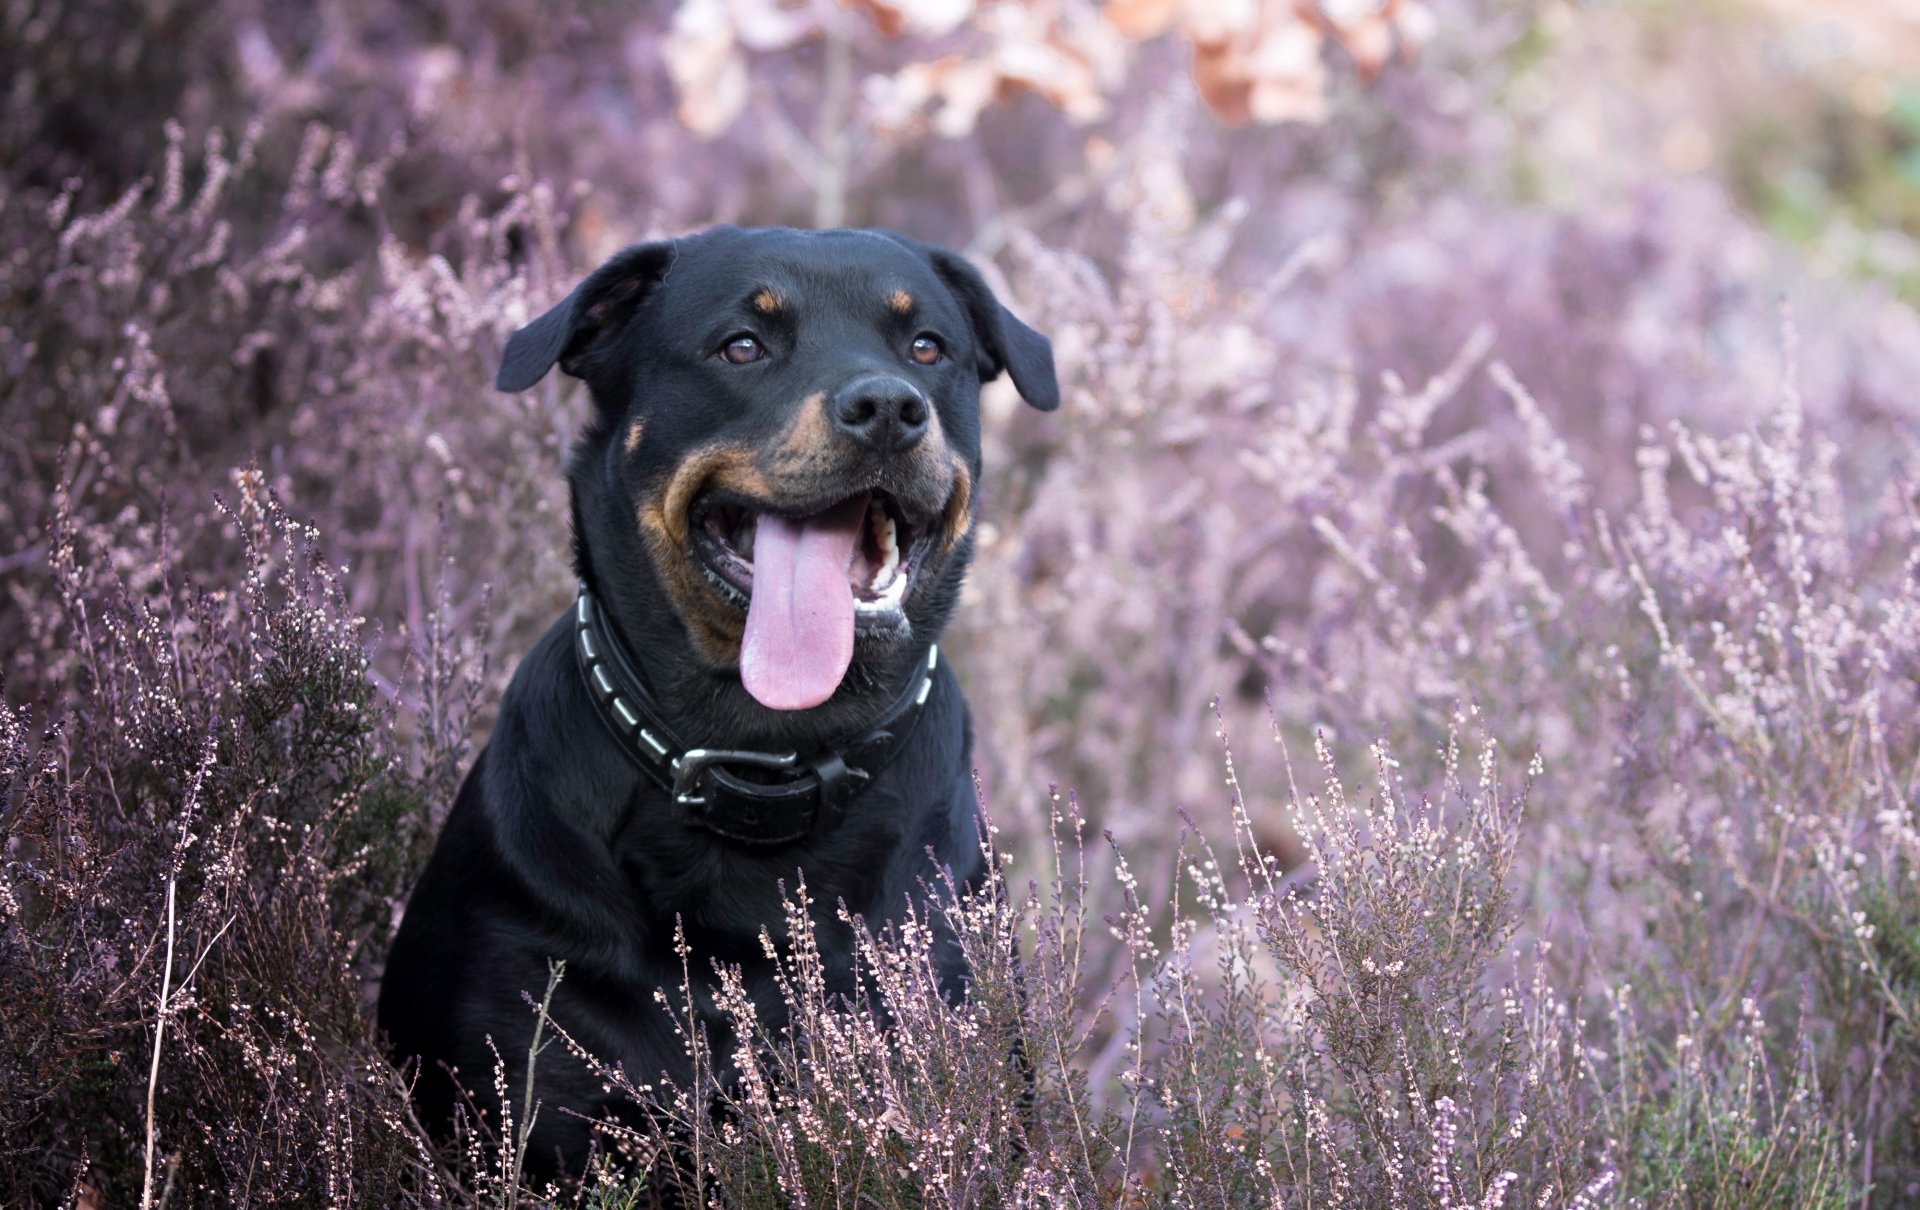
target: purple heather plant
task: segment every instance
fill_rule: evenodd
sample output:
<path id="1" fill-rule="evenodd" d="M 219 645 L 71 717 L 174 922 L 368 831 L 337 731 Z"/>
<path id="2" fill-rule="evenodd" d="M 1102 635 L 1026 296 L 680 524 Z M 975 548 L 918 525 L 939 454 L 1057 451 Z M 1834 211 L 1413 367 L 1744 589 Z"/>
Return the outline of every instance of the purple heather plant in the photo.
<path id="1" fill-rule="evenodd" d="M 1365 93 L 1336 70 L 1326 125 L 1223 132 L 1150 47 L 1091 129 L 1030 98 L 987 108 L 964 138 L 897 129 L 822 167 L 821 96 L 804 46 L 760 54 L 746 114 L 711 144 L 674 124 L 662 17 L 607 8 L 556 20 L 515 0 L 472 6 L 145 4 L 28 5 L 0 15 L 0 70 L 13 88 L 0 128 L 0 651 L 0 1200 L 18 1204 L 643 1205 L 635 1165 L 708 1205 L 1901 1206 L 1920 1186 L 1920 464 L 1913 439 L 1920 317 L 1877 289 L 1815 280 L 1706 187 L 1648 180 L 1622 205 L 1555 213 L 1518 204 L 1500 183 L 1523 133 L 1501 116 L 1503 58 L 1530 18 L 1507 4 L 1439 5 L 1436 41 Z M 1057 347 L 1068 406 L 1047 426 L 990 391 L 980 553 L 951 646 L 975 707 L 996 884 L 944 907 L 976 973 L 965 1003 L 943 1001 L 927 977 L 928 922 L 860 936 L 871 995 L 843 1004 L 822 993 L 804 886 L 767 935 L 788 969 L 789 1030 L 766 1030 L 705 954 L 685 953 L 686 984 L 714 982 L 748 1042 L 724 1055 L 689 1031 L 698 1087 L 608 1071 L 660 1111 L 656 1131 L 605 1136 L 612 1163 L 584 1190 L 519 1189 L 514 1142 L 546 1107 L 482 1078 L 463 1137 L 439 1149 L 419 1132 L 369 1026 L 372 979 L 425 846 L 518 655 L 570 596 L 560 461 L 585 401 L 558 381 L 516 397 L 487 389 L 500 339 L 614 245 L 719 220 L 790 221 L 816 212 L 830 177 L 849 219 L 965 244 Z M 887 72 L 938 44 L 861 43 L 852 67 Z"/>

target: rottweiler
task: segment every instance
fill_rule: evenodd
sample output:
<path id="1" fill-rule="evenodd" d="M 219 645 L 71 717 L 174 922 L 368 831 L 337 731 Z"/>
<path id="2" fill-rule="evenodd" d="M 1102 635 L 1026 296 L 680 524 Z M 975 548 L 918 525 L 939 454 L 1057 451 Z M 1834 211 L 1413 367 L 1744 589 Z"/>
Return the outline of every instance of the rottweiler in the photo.
<path id="1" fill-rule="evenodd" d="M 550 1015 L 590 1052 L 642 1083 L 692 1079 L 687 1051 L 655 993 L 681 987 L 676 921 L 691 945 L 697 986 L 715 961 L 739 966 L 766 1023 L 778 1027 L 784 1010 L 760 933 L 783 939 L 783 898 L 804 880 L 834 992 L 853 992 L 853 937 L 834 911 L 841 902 L 874 926 L 897 920 L 941 885 L 971 886 L 983 877 L 966 702 L 935 642 L 952 614 L 973 547 L 981 477 L 979 385 L 1005 372 L 1028 405 L 1052 411 L 1060 398 L 1050 341 L 1010 313 L 963 257 L 887 231 L 723 228 L 623 249 L 506 342 L 495 386 L 525 391 L 556 366 L 588 384 L 593 408 L 568 463 L 577 599 L 516 668 L 490 738 L 465 779 L 392 945 L 377 1013 L 397 1060 L 419 1063 L 415 1099 L 426 1120 L 445 1130 L 460 1087 L 491 1100 L 496 1052 L 518 1107 L 537 1001 L 555 959 L 566 963 Z M 577 1174 L 589 1151 L 590 1119 L 634 1120 L 635 1109 L 557 1046 L 534 1065 L 539 1113 L 526 1160 L 535 1174 Z M 702 985 L 691 1006 L 721 1057 L 734 1042 Z M 953 944 L 939 946 L 945 994 L 963 996 L 968 973 Z"/>

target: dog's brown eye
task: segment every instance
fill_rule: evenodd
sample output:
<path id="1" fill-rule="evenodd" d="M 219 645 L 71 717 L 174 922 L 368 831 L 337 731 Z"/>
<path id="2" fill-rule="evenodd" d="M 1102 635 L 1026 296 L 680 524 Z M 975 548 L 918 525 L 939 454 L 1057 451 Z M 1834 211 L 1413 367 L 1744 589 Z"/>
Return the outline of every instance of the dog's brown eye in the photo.
<path id="1" fill-rule="evenodd" d="M 759 360 L 766 355 L 764 346 L 753 336 L 743 334 L 730 339 L 722 351 L 722 355 L 730 364 L 743 365 Z"/>
<path id="2" fill-rule="evenodd" d="M 910 355 L 915 362 L 924 365 L 932 365 L 939 361 L 942 355 L 942 349 L 937 339 L 926 334 L 915 338 L 910 347 Z"/>

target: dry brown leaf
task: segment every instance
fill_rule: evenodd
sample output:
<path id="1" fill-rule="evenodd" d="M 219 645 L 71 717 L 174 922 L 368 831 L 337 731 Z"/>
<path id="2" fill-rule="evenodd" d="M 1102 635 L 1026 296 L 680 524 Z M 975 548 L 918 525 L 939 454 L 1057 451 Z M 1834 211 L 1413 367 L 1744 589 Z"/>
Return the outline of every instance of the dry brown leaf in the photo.
<path id="1" fill-rule="evenodd" d="M 883 36 L 889 38 L 897 38 L 904 32 L 906 23 L 904 15 L 896 5 L 875 2 L 875 0 L 840 0 L 843 6 L 868 17 Z"/>
<path id="2" fill-rule="evenodd" d="M 1269 0 L 1256 8 L 1249 4 L 1206 8 L 1203 17 L 1192 6 L 1182 30 L 1194 43 L 1194 79 L 1204 103 L 1228 125 L 1293 121 L 1319 122 L 1326 117 L 1326 70 L 1322 56 L 1326 39 L 1318 22 L 1288 0 Z"/>
<path id="3" fill-rule="evenodd" d="M 1182 34 L 1197 45 L 1216 46 L 1235 38 L 1248 35 L 1259 26 L 1263 16 L 1261 0 L 1220 0 L 1216 3 L 1193 2 L 1184 3 L 1180 27 Z"/>
<path id="4" fill-rule="evenodd" d="M 1246 56 L 1240 47 L 1227 39 L 1208 43 L 1195 43 L 1192 74 L 1201 99 L 1220 121 L 1230 126 L 1246 125 L 1252 118 L 1250 100 L 1252 76 L 1246 65 Z"/>
<path id="5" fill-rule="evenodd" d="M 946 137 L 961 137 L 972 129 L 983 109 L 995 99 L 1000 83 L 998 71 L 989 60 L 950 55 L 933 61 L 907 65 L 893 76 L 876 82 L 880 86 L 871 93 L 881 125 L 893 129 L 904 128 L 923 110 L 932 105 L 931 125 L 935 132 Z"/>
<path id="6" fill-rule="evenodd" d="M 1373 17 L 1348 26 L 1336 26 L 1334 36 L 1353 58 L 1358 72 L 1363 80 L 1370 81 L 1376 77 L 1393 51 L 1395 40 L 1394 28 L 1386 18 Z"/>
<path id="7" fill-rule="evenodd" d="M 948 35 L 970 26 L 973 40 L 967 49 L 870 79 L 865 89 L 881 129 L 904 129 L 925 113 L 932 131 L 954 138 L 971 131 L 988 104 L 1023 91 L 1036 92 L 1078 123 L 1105 116 L 1109 98 L 1124 78 L 1130 43 L 1178 30 L 1194 47 L 1193 76 L 1201 98 L 1220 119 L 1230 125 L 1324 120 L 1327 113 L 1325 50 L 1330 36 L 1352 55 L 1362 77 L 1372 79 L 1399 48 L 1405 51 L 1432 33 L 1432 12 L 1417 0 L 1103 0 L 1096 6 L 1074 0 L 835 0 L 842 8 L 864 15 L 884 37 Z M 681 0 L 668 41 L 668 66 L 680 97 L 679 118 L 694 131 L 710 135 L 727 128 L 748 102 L 749 73 L 743 52 L 779 49 L 819 32 L 823 0 Z"/>
<path id="8" fill-rule="evenodd" d="M 1140 41 L 1159 36 L 1171 29 L 1183 6 L 1183 0 L 1106 0 L 1101 9 L 1102 15 L 1122 36 L 1131 40 Z"/>
<path id="9" fill-rule="evenodd" d="M 1333 36 L 1352 55 L 1362 79 L 1373 80 L 1398 48 L 1405 53 L 1429 39 L 1437 22 L 1425 4 L 1410 0 L 1322 0 L 1322 7 L 1333 29 Z"/>
<path id="10" fill-rule="evenodd" d="M 725 0 L 687 0 L 678 8 L 666 41 L 664 60 L 680 101 L 675 116 L 697 135 L 712 136 L 726 129 L 744 107 L 747 97 L 747 72 L 737 47 Z"/>
<path id="11" fill-rule="evenodd" d="M 936 37 L 951 33 L 973 16 L 975 9 L 974 0 L 839 0 L 843 7 L 866 14 L 883 36 L 891 38 L 907 33 L 928 37 Z"/>
<path id="12" fill-rule="evenodd" d="M 676 11 L 666 41 L 664 59 L 679 100 L 675 116 L 694 133 L 709 137 L 724 131 L 741 113 L 748 99 L 749 73 L 742 51 L 766 51 L 786 48 L 818 31 L 818 20 L 807 0 L 683 0 Z"/>
<path id="13" fill-rule="evenodd" d="M 1002 80 L 1011 85 L 1037 92 L 1074 120 L 1085 122 L 1097 120 L 1105 115 L 1108 104 L 1091 65 L 1072 48 L 1054 42 L 1007 42 L 999 48 L 995 58 L 995 66 Z"/>
<path id="14" fill-rule="evenodd" d="M 819 16 L 809 0 L 725 0 L 728 19 L 735 39 L 746 49 L 759 52 L 783 49 L 817 33 L 820 28 Z"/>
<path id="15" fill-rule="evenodd" d="M 1328 116 L 1328 100 L 1323 86 L 1313 82 L 1279 79 L 1263 79 L 1255 82 L 1250 95 L 1250 108 L 1255 122 L 1268 125 L 1291 121 L 1313 124 L 1324 122 Z"/>

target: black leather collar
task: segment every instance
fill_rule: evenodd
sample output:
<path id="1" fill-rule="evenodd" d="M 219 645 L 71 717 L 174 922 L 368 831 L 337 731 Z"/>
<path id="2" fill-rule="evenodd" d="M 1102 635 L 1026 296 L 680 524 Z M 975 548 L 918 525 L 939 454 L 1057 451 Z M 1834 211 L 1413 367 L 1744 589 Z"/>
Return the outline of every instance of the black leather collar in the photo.
<path id="1" fill-rule="evenodd" d="M 575 649 L 581 671 L 598 713 L 631 759 L 669 794 L 684 818 L 738 844 L 765 846 L 789 844 L 839 824 L 847 805 L 907 743 L 930 695 L 939 649 L 933 645 L 899 700 L 877 726 L 841 744 L 807 753 L 685 747 L 666 725 L 629 654 L 587 586 L 581 585 L 574 612 Z M 749 778 L 727 767 L 754 770 Z"/>

